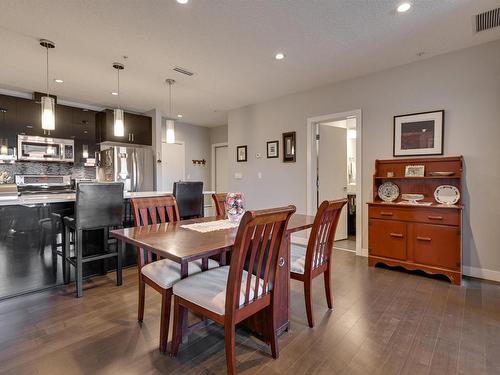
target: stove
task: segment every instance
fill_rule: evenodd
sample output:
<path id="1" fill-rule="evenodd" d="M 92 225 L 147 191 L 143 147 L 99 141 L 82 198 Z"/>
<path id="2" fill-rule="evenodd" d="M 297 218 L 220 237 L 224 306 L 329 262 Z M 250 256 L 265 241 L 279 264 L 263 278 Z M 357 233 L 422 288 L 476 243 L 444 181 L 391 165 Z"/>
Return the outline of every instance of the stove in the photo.
<path id="1" fill-rule="evenodd" d="M 15 179 L 20 195 L 47 194 L 51 194 L 74 193 L 75 191 L 72 187 L 71 180 L 71 176 L 67 175 L 66 176 L 54 175 L 16 175 Z"/>

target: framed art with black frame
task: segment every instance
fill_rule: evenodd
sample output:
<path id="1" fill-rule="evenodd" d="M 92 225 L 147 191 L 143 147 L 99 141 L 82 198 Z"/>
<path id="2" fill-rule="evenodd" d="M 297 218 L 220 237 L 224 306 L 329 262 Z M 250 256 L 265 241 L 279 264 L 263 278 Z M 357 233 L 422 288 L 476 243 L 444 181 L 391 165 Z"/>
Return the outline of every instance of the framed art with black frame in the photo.
<path id="1" fill-rule="evenodd" d="M 394 127 L 393 154 L 395 157 L 404 156 L 438 155 L 443 155 L 444 129 L 444 110 L 433 111 L 395 116 L 394 117 Z"/>

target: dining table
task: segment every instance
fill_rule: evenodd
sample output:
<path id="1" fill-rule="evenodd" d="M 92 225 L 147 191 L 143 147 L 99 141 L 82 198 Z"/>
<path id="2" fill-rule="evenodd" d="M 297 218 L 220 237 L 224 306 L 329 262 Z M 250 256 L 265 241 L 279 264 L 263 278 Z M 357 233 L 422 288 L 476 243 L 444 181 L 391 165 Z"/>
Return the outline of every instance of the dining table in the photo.
<path id="1" fill-rule="evenodd" d="M 121 242 L 120 248 L 123 252 L 127 243 L 155 254 L 159 258 L 169 259 L 180 264 L 181 279 L 188 277 L 188 263 L 202 258 L 202 269 L 206 270 L 208 266 L 208 257 L 217 257 L 222 265 L 226 265 L 234 245 L 238 227 L 202 232 L 184 227 L 191 224 L 222 220 L 227 218 L 220 216 L 212 216 L 180 221 L 155 224 L 146 226 L 125 228 L 110 231 L 110 235 Z M 291 234 L 312 228 L 314 221 L 314 216 L 294 213 L 291 217 L 285 233 L 285 237 L 281 247 L 273 292 L 273 317 L 278 336 L 290 327 L 290 256 Z M 268 339 L 267 325 L 269 309 L 265 309 L 242 322 L 243 325 L 264 339 Z"/>

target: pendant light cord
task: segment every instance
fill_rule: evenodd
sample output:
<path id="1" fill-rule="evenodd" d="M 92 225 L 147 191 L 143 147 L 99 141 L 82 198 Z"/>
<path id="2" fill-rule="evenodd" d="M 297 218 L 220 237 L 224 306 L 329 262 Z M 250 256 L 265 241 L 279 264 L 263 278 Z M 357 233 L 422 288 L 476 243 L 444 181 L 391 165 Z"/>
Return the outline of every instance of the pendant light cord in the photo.
<path id="1" fill-rule="evenodd" d="M 117 69 L 117 84 L 118 108 L 121 109 L 120 90 L 120 69 Z"/>
<path id="2" fill-rule="evenodd" d="M 46 47 L 46 88 L 47 96 L 49 96 L 49 49 L 50 48 Z"/>
<path id="3" fill-rule="evenodd" d="M 172 106 L 172 84 L 170 81 L 169 86 L 169 107 L 170 117 L 172 118 L 173 109 Z"/>

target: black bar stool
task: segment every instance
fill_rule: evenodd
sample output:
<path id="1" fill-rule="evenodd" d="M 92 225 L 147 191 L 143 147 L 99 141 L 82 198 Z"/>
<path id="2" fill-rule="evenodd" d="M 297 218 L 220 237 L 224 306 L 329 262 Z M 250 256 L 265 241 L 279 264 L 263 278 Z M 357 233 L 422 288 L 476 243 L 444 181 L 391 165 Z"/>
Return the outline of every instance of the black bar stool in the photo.
<path id="1" fill-rule="evenodd" d="M 204 215 L 203 209 L 204 204 L 203 189 L 203 182 L 180 181 L 178 182 L 174 182 L 173 193 L 176 199 L 180 215 L 181 220 L 203 217 Z"/>
<path id="2" fill-rule="evenodd" d="M 64 217 L 65 231 L 65 240 L 66 266 L 68 268 L 70 264 L 76 268 L 76 278 L 75 276 L 77 297 L 81 297 L 83 293 L 83 264 L 94 261 L 103 260 L 109 258 L 116 257 L 117 261 L 117 277 L 116 282 L 118 286 L 122 284 L 122 249 L 115 246 L 114 251 L 109 251 L 109 229 L 122 227 L 124 199 L 123 191 L 124 187 L 123 183 L 80 183 L 77 189 L 75 209 L 75 215 Z M 83 233 L 90 230 L 104 230 L 103 248 L 101 253 L 85 256 L 83 256 Z M 74 256 L 70 256 L 70 233 L 74 231 Z M 65 273 L 69 276 L 69 268 Z"/>

